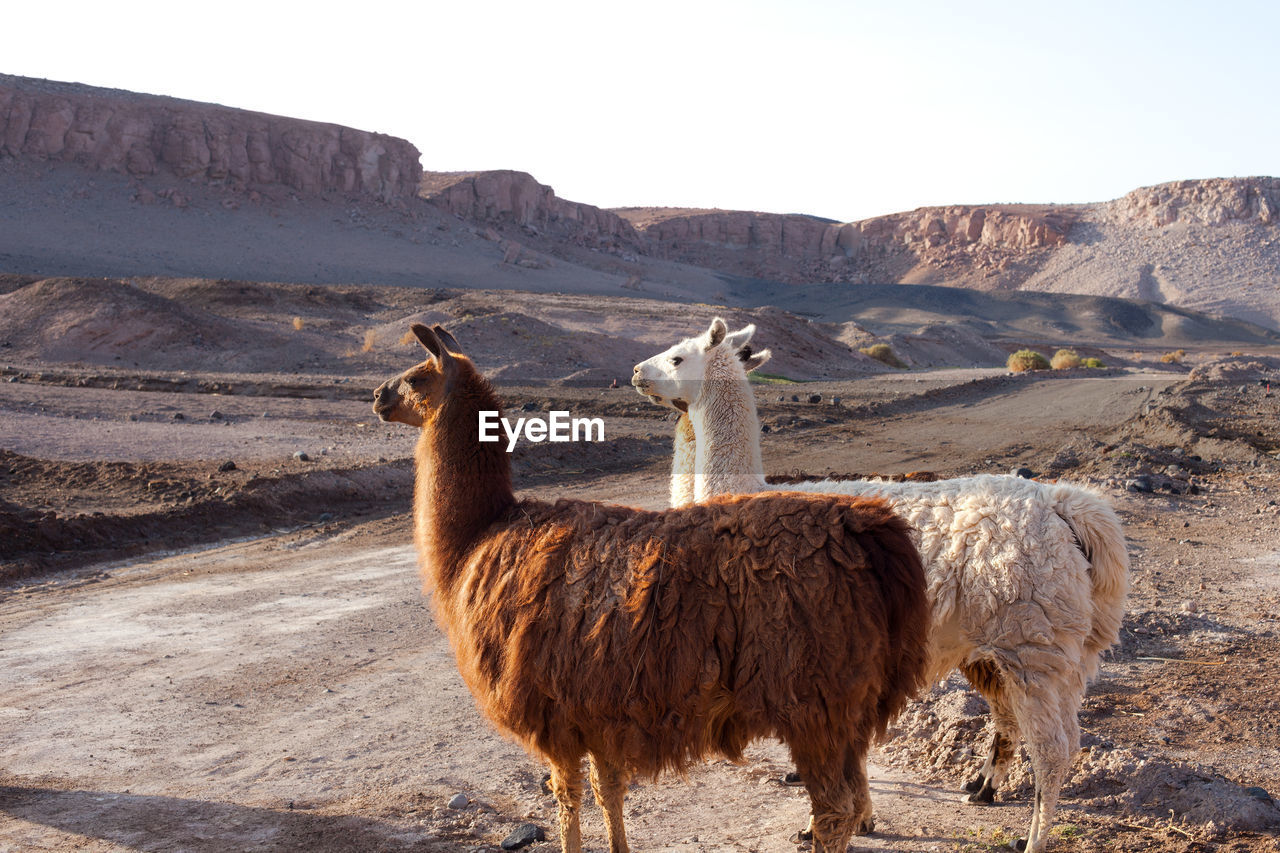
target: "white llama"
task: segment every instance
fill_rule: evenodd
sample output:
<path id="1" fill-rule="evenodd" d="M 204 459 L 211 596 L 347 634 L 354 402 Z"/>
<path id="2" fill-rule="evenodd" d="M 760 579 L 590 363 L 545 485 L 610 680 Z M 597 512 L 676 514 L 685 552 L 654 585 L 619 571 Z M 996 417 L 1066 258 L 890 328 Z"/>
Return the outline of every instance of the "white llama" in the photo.
<path id="1" fill-rule="evenodd" d="M 678 431 L 672 499 L 674 506 L 728 492 L 756 492 L 767 489 L 883 495 L 913 527 L 926 572 L 934 621 L 930 644 L 930 679 L 936 681 L 958 667 L 991 705 L 995 733 L 985 765 L 966 787 L 972 803 L 990 802 L 1007 774 L 1020 732 L 1025 736 L 1036 788 L 1030 831 L 1017 849 L 1044 850 L 1062 784 L 1079 745 L 1078 711 L 1088 681 L 1097 675 L 1100 654 L 1117 641 L 1128 584 L 1128 561 L 1122 528 L 1112 507 L 1103 496 L 1077 485 L 1041 483 L 1010 476 L 985 475 L 930 482 L 810 481 L 774 487 L 766 485 L 759 445 L 759 422 L 747 372 L 768 360 L 768 350 L 753 353 L 746 347 L 755 326 L 731 333 L 718 317 L 707 331 L 635 366 L 632 382 L 640 394 L 683 413 Z M 694 453 L 685 446 L 692 431 Z"/>

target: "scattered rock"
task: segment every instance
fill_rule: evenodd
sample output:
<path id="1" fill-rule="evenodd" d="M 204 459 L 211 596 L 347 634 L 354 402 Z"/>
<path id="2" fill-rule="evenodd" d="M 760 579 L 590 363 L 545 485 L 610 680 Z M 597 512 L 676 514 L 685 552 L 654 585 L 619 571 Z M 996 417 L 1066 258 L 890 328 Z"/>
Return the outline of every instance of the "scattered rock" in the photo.
<path id="1" fill-rule="evenodd" d="M 808 402 L 811 404 L 817 404 L 822 402 L 822 396 L 819 394 L 812 394 L 808 396 Z"/>
<path id="2" fill-rule="evenodd" d="M 536 842 L 545 840 L 545 832 L 535 824 L 527 823 L 519 826 L 500 843 L 503 850 L 517 850 Z"/>
<path id="3" fill-rule="evenodd" d="M 463 793 L 457 793 L 447 803 L 448 808 L 458 810 L 466 808 L 470 803 L 469 798 Z"/>
<path id="4" fill-rule="evenodd" d="M 219 472 L 227 472 L 237 470 L 236 462 L 228 460 L 220 465 L 218 469 Z"/>
<path id="5" fill-rule="evenodd" d="M 793 402 L 797 402 L 797 404 L 800 400 L 798 395 L 791 395 L 790 401 Z"/>
<path id="6" fill-rule="evenodd" d="M 1026 479 L 1034 479 L 1035 473 L 1030 469 L 1026 467 L 1016 467 L 1011 473 L 1015 476 Z"/>
<path id="7" fill-rule="evenodd" d="M 1274 802 L 1272 797 L 1266 789 L 1256 786 L 1252 786 L 1244 788 L 1244 793 L 1256 799 L 1266 803 Z"/>
<path id="8" fill-rule="evenodd" d="M 185 415 L 181 412 L 175 412 L 170 418 L 175 421 L 180 421 L 185 420 Z"/>
<path id="9" fill-rule="evenodd" d="M 302 451 L 297 451 L 293 453 L 293 458 L 298 461 L 306 462 L 310 461 L 310 456 L 306 452 Z"/>
<path id="10" fill-rule="evenodd" d="M 222 420 L 224 416 L 219 410 L 214 410 L 210 415 L 210 420 Z"/>
<path id="11" fill-rule="evenodd" d="M 1154 492 L 1155 488 L 1151 478 L 1145 475 L 1140 475 L 1126 481 L 1125 486 L 1127 490 L 1142 493 L 1150 493 Z"/>

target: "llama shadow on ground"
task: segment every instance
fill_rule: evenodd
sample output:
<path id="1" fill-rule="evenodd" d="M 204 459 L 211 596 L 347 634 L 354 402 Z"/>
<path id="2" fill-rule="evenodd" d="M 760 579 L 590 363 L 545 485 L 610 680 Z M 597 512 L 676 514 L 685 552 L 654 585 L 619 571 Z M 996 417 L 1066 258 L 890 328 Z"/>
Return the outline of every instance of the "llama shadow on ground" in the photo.
<path id="1" fill-rule="evenodd" d="M 418 851 L 422 853 L 451 853 L 481 841 L 465 830 L 450 831 L 349 815 L 329 815 L 158 795 L 4 786 L 0 788 L 0 847 L 7 841 L 41 847 L 58 843 L 42 827 L 71 836 L 66 842 L 82 842 L 94 839 L 131 850 L 177 850 L 218 853 L 230 850 L 383 851 Z"/>

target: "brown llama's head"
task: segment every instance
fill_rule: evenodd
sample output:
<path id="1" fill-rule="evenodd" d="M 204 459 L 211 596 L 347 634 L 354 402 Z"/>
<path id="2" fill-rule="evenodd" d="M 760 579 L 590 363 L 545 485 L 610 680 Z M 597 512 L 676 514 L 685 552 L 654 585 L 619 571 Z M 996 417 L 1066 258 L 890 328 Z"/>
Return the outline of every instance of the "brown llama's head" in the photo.
<path id="1" fill-rule="evenodd" d="M 464 357 L 460 360 L 455 355 L 459 350 L 456 340 L 439 325 L 430 328 L 421 324 L 413 324 L 410 329 L 430 355 L 426 360 L 378 387 L 374 396 L 373 410 L 384 422 L 398 422 L 417 427 L 421 427 L 430 422 L 442 405 L 456 382 Z"/>

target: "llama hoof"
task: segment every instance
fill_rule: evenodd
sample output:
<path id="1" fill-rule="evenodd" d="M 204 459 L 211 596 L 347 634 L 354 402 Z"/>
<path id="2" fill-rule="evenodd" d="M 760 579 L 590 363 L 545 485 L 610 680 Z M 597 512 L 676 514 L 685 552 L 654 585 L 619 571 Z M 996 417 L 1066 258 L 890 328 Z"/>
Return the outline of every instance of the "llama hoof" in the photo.
<path id="1" fill-rule="evenodd" d="M 788 786 L 804 786 L 804 780 L 797 771 L 789 771 L 782 776 L 781 779 L 782 784 Z"/>
<path id="2" fill-rule="evenodd" d="M 551 777 L 551 773 L 544 773 L 541 778 L 540 787 L 541 791 L 545 794 L 553 794 L 550 783 Z"/>
<path id="3" fill-rule="evenodd" d="M 967 802 L 973 804 L 992 804 L 994 800 L 995 789 L 989 785 L 985 785 L 979 790 L 971 793 L 967 798 Z"/>
<path id="4" fill-rule="evenodd" d="M 853 833 L 856 836 L 863 836 L 871 834 L 874 830 L 875 826 L 875 822 L 874 817 L 868 817 L 856 823 Z"/>
<path id="5" fill-rule="evenodd" d="M 813 837 L 812 831 L 807 827 L 798 831 L 791 837 L 790 842 L 799 844 L 812 841 Z"/>
<path id="6" fill-rule="evenodd" d="M 970 794 L 976 794 L 985 786 L 985 777 L 980 774 L 968 781 L 964 786 L 964 791 Z"/>
<path id="7" fill-rule="evenodd" d="M 1027 849 L 1027 839 L 1023 838 L 1019 838 L 1009 844 L 1010 848 L 1021 853 Z"/>

